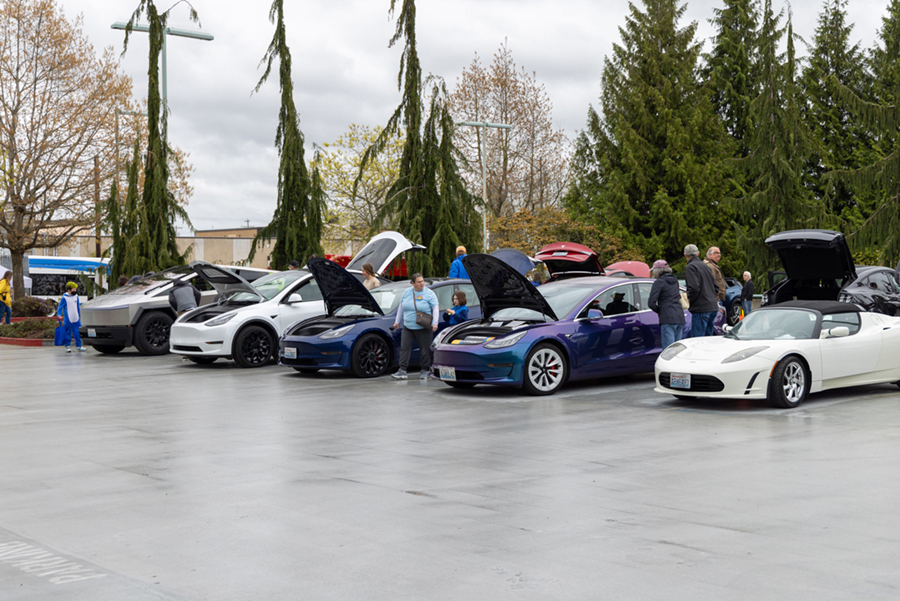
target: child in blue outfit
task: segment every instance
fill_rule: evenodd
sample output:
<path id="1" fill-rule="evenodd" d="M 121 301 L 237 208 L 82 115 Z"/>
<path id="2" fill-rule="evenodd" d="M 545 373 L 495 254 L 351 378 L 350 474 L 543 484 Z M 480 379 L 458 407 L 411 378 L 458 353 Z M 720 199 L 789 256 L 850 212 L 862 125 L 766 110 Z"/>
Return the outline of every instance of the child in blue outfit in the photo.
<path id="1" fill-rule="evenodd" d="M 458 291 L 452 296 L 453 308 L 447 309 L 443 316 L 444 321 L 448 321 L 451 326 L 456 325 L 465 321 L 468 319 L 467 297 L 465 293 L 461 291 Z"/>
<path id="2" fill-rule="evenodd" d="M 77 351 L 86 351 L 79 334 L 80 322 L 80 305 L 77 293 L 77 284 L 69 281 L 66 285 L 66 292 L 61 298 L 58 306 L 57 315 L 58 320 L 64 329 L 64 340 L 65 350 L 67 353 L 71 352 L 71 341 L 74 337 Z"/>

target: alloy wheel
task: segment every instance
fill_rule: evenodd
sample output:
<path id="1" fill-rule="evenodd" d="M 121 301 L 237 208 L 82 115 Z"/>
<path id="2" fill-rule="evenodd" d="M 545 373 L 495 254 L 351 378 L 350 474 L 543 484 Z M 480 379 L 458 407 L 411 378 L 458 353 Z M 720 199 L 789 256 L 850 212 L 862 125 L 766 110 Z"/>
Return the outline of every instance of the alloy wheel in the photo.
<path id="1" fill-rule="evenodd" d="M 785 398 L 792 403 L 797 403 L 802 399 L 805 388 L 805 373 L 803 367 L 797 362 L 793 362 L 785 368 L 782 383 Z"/>
<path id="2" fill-rule="evenodd" d="M 528 378 L 534 387 L 541 392 L 546 392 L 554 390 L 561 385 L 564 374 L 564 368 L 563 361 L 558 352 L 550 348 L 544 348 L 538 350 L 531 358 L 527 367 Z"/>

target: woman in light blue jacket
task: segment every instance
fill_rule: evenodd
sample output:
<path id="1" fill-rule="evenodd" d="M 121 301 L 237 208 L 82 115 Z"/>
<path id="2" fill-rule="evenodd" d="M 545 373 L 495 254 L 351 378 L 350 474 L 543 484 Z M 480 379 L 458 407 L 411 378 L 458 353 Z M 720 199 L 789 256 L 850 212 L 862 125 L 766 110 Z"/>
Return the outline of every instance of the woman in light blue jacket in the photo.
<path id="1" fill-rule="evenodd" d="M 427 379 L 430 368 L 430 350 L 433 334 L 437 330 L 439 313 L 438 300 L 434 292 L 425 287 L 425 282 L 422 274 L 416 273 L 411 278 L 412 287 L 404 292 L 395 317 L 394 328 L 401 327 L 400 369 L 391 376 L 396 379 L 408 379 L 407 370 L 411 353 L 413 340 L 417 341 L 420 351 L 420 379 Z M 430 329 L 416 323 L 417 312 L 432 315 L 432 323 Z"/>

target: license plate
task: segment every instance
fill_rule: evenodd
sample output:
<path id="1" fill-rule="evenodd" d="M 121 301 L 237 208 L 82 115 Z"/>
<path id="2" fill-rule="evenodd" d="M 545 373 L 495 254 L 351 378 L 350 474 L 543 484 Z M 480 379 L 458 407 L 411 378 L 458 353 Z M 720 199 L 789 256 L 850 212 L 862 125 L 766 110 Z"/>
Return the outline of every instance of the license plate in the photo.
<path id="1" fill-rule="evenodd" d="M 97 337 L 96 336 L 96 330 L 94 329 L 89 328 L 87 331 L 87 336 L 91 338 Z"/>
<path id="2" fill-rule="evenodd" d="M 288 359 L 297 359 L 297 347 L 285 347 L 284 352 L 284 357 Z"/>
<path id="3" fill-rule="evenodd" d="M 691 385 L 691 374 L 672 374 L 670 377 L 670 388 L 690 390 Z"/>
<path id="4" fill-rule="evenodd" d="M 455 368 L 449 367 L 440 366 L 439 369 L 440 375 L 440 379 L 446 381 L 456 381 L 456 377 Z"/>

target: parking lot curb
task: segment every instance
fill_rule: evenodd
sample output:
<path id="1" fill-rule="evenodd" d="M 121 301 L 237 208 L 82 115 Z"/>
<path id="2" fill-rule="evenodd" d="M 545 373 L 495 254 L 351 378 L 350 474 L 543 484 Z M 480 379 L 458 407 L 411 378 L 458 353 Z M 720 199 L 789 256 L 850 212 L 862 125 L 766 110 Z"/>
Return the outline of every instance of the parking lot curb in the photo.
<path id="1" fill-rule="evenodd" d="M 54 339 L 36 339 L 20 338 L 0 337 L 0 344 L 31 347 L 54 346 Z"/>

